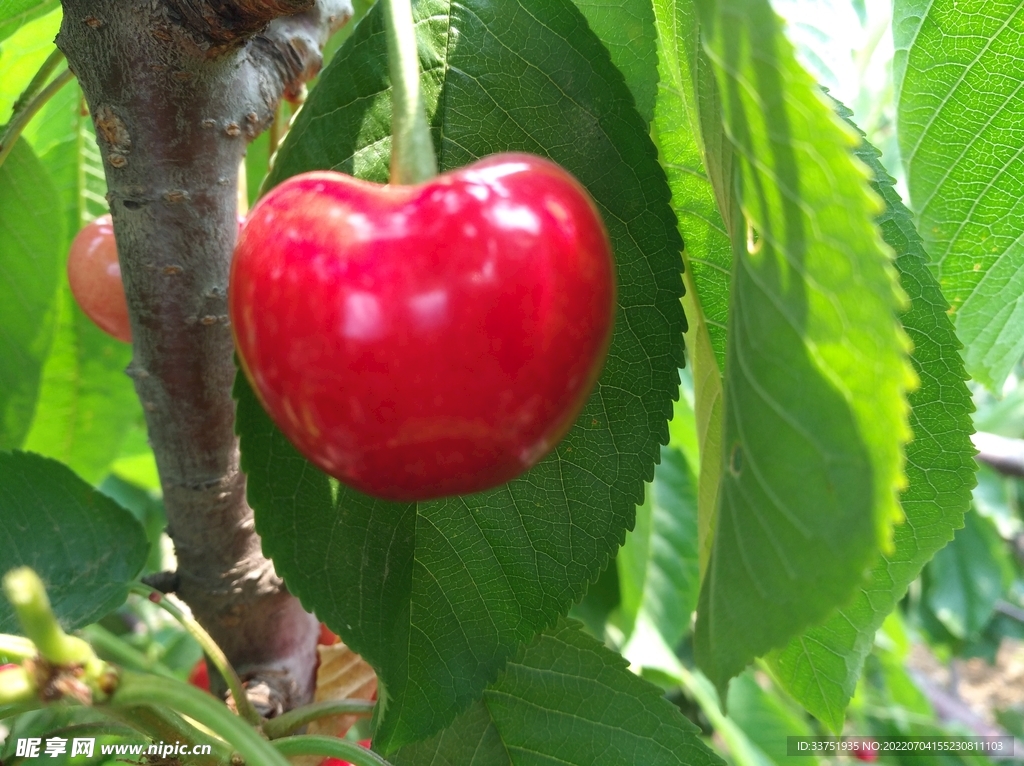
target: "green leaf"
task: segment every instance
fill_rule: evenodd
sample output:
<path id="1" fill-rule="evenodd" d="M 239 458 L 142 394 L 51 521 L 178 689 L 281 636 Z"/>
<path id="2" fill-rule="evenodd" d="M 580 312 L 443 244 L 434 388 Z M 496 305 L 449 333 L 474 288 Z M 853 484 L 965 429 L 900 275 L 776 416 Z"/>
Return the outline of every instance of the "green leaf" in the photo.
<path id="1" fill-rule="evenodd" d="M 129 584 L 136 577 L 145 561 L 148 545 L 144 529 L 132 515 L 106 496 L 93 489 L 60 463 L 31 453 L 0 451 L 0 574 L 22 565 L 32 567 L 43 580 L 56 615 L 67 631 L 94 622 L 125 601 Z M 17 621 L 10 607 L 4 599 L 0 604 L 0 632 L 17 632 Z"/>
<path id="2" fill-rule="evenodd" d="M 826 622 L 795 639 L 770 661 L 774 673 L 785 688 L 816 716 L 837 732 L 842 728 L 845 709 L 854 692 L 866 655 L 871 649 L 876 631 L 930 558 L 951 539 L 970 503 L 975 466 L 970 438 L 972 401 L 965 382 L 966 374 L 959 353 L 960 345 L 947 312 L 948 305 L 927 265 L 927 258 L 908 210 L 903 205 L 879 159 L 878 152 L 864 140 L 855 153 L 874 175 L 872 187 L 885 201 L 886 209 L 878 219 L 884 240 L 896 253 L 896 267 L 912 305 L 900 318 L 914 345 L 911 361 L 920 380 L 920 387 L 910 394 L 912 441 L 906 446 L 906 486 L 899 497 L 907 522 L 894 528 L 894 547 L 873 569 L 867 586 Z M 840 115 L 849 120 L 850 112 L 840 105 Z"/>
<path id="3" fill-rule="evenodd" d="M 61 268 L 59 312 L 54 343 L 45 364 L 35 417 L 24 444 L 25 449 L 59 459 L 92 484 L 105 476 L 129 430 L 143 414 L 125 369 L 131 360 L 131 346 L 107 336 L 79 309 L 70 292 L 64 269 L 71 239 L 85 222 L 106 211 L 104 196 L 106 189 L 90 119 L 82 114 L 82 95 L 77 83 L 69 84 L 50 100 L 25 133 L 56 184 L 69 234 L 61 244 Z"/>
<path id="4" fill-rule="evenodd" d="M 120 453 L 111 466 L 111 473 L 121 479 L 144 489 L 154 492 L 161 492 L 161 486 L 158 471 L 152 449 L 148 441 L 148 433 L 144 419 L 140 417 L 126 435 Z"/>
<path id="5" fill-rule="evenodd" d="M 967 370 L 979 381 L 997 390 L 1024 352 L 1024 311 L 1019 297 L 1024 293 L 1024 206 L 1020 205 L 1024 190 L 1024 92 L 1019 81 L 1024 52 L 1024 7 L 1015 0 L 896 0 L 893 21 L 900 144 L 911 201 L 931 264 L 952 307 L 957 331 L 964 344 Z"/>
<path id="6" fill-rule="evenodd" d="M 987 465 L 979 464 L 976 476 L 977 484 L 972 495 L 973 507 L 979 515 L 992 522 L 1001 537 L 1011 541 L 1024 531 L 1024 519 L 1017 511 L 1018 504 L 1016 488 L 1017 478 L 1002 475 Z"/>
<path id="7" fill-rule="evenodd" d="M 61 286 L 59 316 L 53 346 L 44 366 L 36 413 L 24 442 L 25 449 L 60 460 L 89 482 L 95 484 L 103 478 L 119 454 L 122 443 L 142 412 L 137 396 L 125 370 L 131 360 L 131 346 L 110 337 L 97 328 L 76 304 L 65 281 Z"/>
<path id="8" fill-rule="evenodd" d="M 54 39 L 58 31 L 62 16 L 57 3 L 49 3 L 47 7 L 57 9 L 22 26 L 19 21 L 13 29 L 5 30 L 6 25 L 0 25 L 0 34 L 7 30 L 12 34 L 0 47 L 0 124 L 5 124 L 10 118 L 13 105 L 46 59 L 55 50 Z"/>
<path id="9" fill-rule="evenodd" d="M 28 430 L 38 397 L 44 362 L 50 349 L 57 312 L 58 284 L 65 225 L 55 189 L 45 170 L 24 140 L 19 139 L 0 169 L 0 284 L 0 392 L 0 449 L 20 446 Z"/>
<path id="10" fill-rule="evenodd" d="M 61 198 L 66 215 L 68 241 L 84 224 L 109 211 L 106 196 L 107 188 L 92 121 L 83 111 L 85 106 L 84 97 L 77 81 L 72 81 L 56 93 L 26 127 L 22 135 L 27 140 L 50 174 Z"/>
<path id="11" fill-rule="evenodd" d="M 698 730 L 652 685 L 630 673 L 623 659 L 583 633 L 575 623 L 561 621 L 523 649 L 476 703 L 433 739 L 400 749 L 391 759 L 396 766 L 528 766 L 558 763 L 568 766 L 603 766 L 607 764 L 641 764 L 648 766 L 722 764 L 702 742 Z"/>
<path id="12" fill-rule="evenodd" d="M 613 62 L 622 73 L 634 97 L 637 109 L 646 122 L 650 123 L 653 118 L 658 79 L 657 65 L 656 36 L 651 3 L 643 0 L 618 0 L 612 4 L 605 0 L 573 0 L 586 18 L 591 29 L 606 46 Z"/>
<path id="13" fill-rule="evenodd" d="M 625 631 L 628 635 L 638 617 L 643 616 L 660 632 L 667 645 L 676 646 L 688 630 L 699 592 L 699 572 L 697 546 L 696 480 L 683 453 L 672 446 L 662 447 L 660 465 L 656 468 L 653 482 L 648 485 L 644 503 L 636 509 L 636 525 L 616 557 L 621 595 L 621 608 L 627 624 Z"/>
<path id="14" fill-rule="evenodd" d="M 854 597 L 901 515 L 895 491 L 902 483 L 902 445 L 909 435 L 905 393 L 915 380 L 906 356 L 908 343 L 894 315 L 902 303 L 891 261 L 873 221 L 880 204 L 867 185 L 863 168 L 849 155 L 857 136 L 834 115 L 809 76 L 800 68 L 767 0 L 701 0 L 703 44 L 717 79 L 724 131 L 733 170 L 716 196 L 725 201 L 734 252 L 724 393 L 723 472 L 713 549 L 702 586 L 695 635 L 695 657 L 719 690 L 755 657 L 780 647 Z"/>
<path id="15" fill-rule="evenodd" d="M 60 6 L 59 0 L 5 0 L 0 10 L 0 42 L 16 32 L 25 24 Z"/>
<path id="16" fill-rule="evenodd" d="M 643 666 L 645 674 L 653 670 L 652 674 L 660 680 L 680 687 L 695 701 L 727 748 L 732 762 L 737 766 L 770 766 L 771 762 L 767 756 L 747 735 L 734 720 L 724 714 L 719 698 L 711 682 L 698 670 L 691 671 L 684 666 L 656 631 L 644 629 L 644 622 L 638 622 L 639 630 L 630 641 L 630 648 L 635 654 L 627 655 L 634 665 Z"/>
<path id="17" fill-rule="evenodd" d="M 335 490 L 273 430 L 249 394 L 241 392 L 239 424 L 250 499 L 267 552 L 293 592 L 378 670 L 387 699 L 374 742 L 383 752 L 438 731 L 480 694 L 516 649 L 579 600 L 623 540 L 653 469 L 677 392 L 684 321 L 680 304 L 679 241 L 657 155 L 624 81 L 580 13 L 566 0 L 478 0 L 457 4 L 436 0 L 416 5 L 425 98 L 442 168 L 451 169 L 498 150 L 530 151 L 550 157 L 573 173 L 591 192 L 606 222 L 617 260 L 619 304 L 610 355 L 599 384 L 572 431 L 554 453 L 523 477 L 493 491 L 412 506 L 374 501 L 340 486 Z M 329 167 L 381 182 L 387 179 L 390 109 L 382 18 L 375 8 L 358 26 L 311 93 L 277 158 L 268 186 L 300 171 Z"/>
<path id="18" fill-rule="evenodd" d="M 803 716 L 797 714 L 787 706 L 777 691 L 769 692 L 760 686 L 753 672 L 748 670 L 730 682 L 728 697 L 728 714 L 758 748 L 778 766 L 816 766 L 820 761 L 815 757 L 787 755 L 787 736 L 811 737 L 815 734 Z"/>
<path id="19" fill-rule="evenodd" d="M 266 177 L 269 165 L 269 131 L 264 131 L 258 138 L 248 144 L 245 159 L 246 170 L 247 192 L 249 204 L 254 204 L 258 198 L 262 183 Z"/>
<path id="20" fill-rule="evenodd" d="M 951 543 L 939 551 L 928 565 L 925 599 L 937 618 L 953 636 L 962 639 L 972 638 L 984 628 L 994 611 L 997 601 L 1003 596 L 1013 577 L 1012 565 L 1008 558 L 1007 546 L 999 536 L 991 522 L 975 513 L 965 515 L 963 528 L 959 530 Z"/>
<path id="21" fill-rule="evenodd" d="M 721 188 L 729 188 L 720 180 L 726 158 L 709 62 L 700 49 L 696 8 L 690 0 L 655 0 L 659 82 L 655 114 L 655 135 L 672 194 L 672 204 L 685 245 L 684 253 L 686 293 L 683 303 L 690 323 L 687 336 L 695 396 L 695 411 L 700 454 L 698 490 L 698 541 L 701 573 L 705 571 L 710 556 L 722 463 L 722 370 L 724 366 L 732 247 L 703 159 L 702 120 L 714 121 L 709 131 L 713 151 L 708 153 Z M 703 112 L 696 99 L 699 92 L 705 103 Z"/>
<path id="22" fill-rule="evenodd" d="M 705 148 L 702 142 L 702 119 L 719 118 L 712 89 L 715 85 L 706 55 L 701 51 L 696 8 L 691 0 L 654 0 L 657 29 L 659 83 L 655 114 L 656 140 L 672 193 L 672 203 L 684 241 L 688 292 L 685 301 L 695 301 L 714 357 L 715 372 L 720 376 L 725 361 L 732 246 L 704 161 Z M 720 125 L 709 125 L 709 162 L 719 162 L 723 151 Z M 705 103 L 697 104 L 698 92 Z M 715 168 L 719 176 L 725 171 L 721 168 Z"/>

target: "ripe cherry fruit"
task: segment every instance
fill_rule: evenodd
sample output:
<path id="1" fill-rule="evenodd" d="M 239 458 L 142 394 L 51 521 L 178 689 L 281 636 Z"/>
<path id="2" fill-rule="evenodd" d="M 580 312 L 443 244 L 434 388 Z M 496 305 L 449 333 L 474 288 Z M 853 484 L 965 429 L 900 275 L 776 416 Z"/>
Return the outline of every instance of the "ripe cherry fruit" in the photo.
<path id="1" fill-rule="evenodd" d="M 120 269 L 111 216 L 102 215 L 81 229 L 72 242 L 67 263 L 68 277 L 71 291 L 77 303 L 88 317 L 102 330 L 116 339 L 131 343 L 131 333 L 127 304 Z"/>
<path id="2" fill-rule="evenodd" d="M 201 658 L 195 664 L 189 674 L 187 682 L 196 687 L 208 692 L 210 691 L 210 684 L 208 668 L 205 658 Z"/>
<path id="3" fill-rule="evenodd" d="M 878 757 L 878 742 L 873 738 L 867 737 L 858 742 L 855 742 L 851 752 L 854 758 L 858 760 L 870 763 L 876 761 Z"/>
<path id="4" fill-rule="evenodd" d="M 329 757 L 321 762 L 320 766 L 354 766 L 350 762 L 341 760 L 333 757 Z M 359 745 L 365 748 L 371 748 L 371 739 L 365 739 L 358 742 Z"/>
<path id="5" fill-rule="evenodd" d="M 598 378 L 611 336 L 615 301 L 614 269 L 609 242 L 595 205 L 579 183 L 554 163 L 531 155 L 503 153 L 413 186 L 381 186 L 329 171 L 295 176 L 269 192 L 250 213 L 234 255 L 229 292 L 229 311 L 242 364 L 268 414 L 303 454 L 326 472 L 368 494 L 394 500 L 411 501 L 478 491 L 505 483 L 540 461 L 568 431 Z"/>

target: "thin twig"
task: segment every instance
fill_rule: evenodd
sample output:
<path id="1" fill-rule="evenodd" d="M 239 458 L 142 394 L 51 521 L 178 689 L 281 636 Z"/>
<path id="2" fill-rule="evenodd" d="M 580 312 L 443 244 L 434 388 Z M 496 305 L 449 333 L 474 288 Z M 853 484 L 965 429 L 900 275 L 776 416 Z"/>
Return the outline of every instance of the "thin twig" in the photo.
<path id="1" fill-rule="evenodd" d="M 12 109 L 12 116 L 21 111 L 31 98 L 35 96 L 43 87 L 49 77 L 57 67 L 65 58 L 63 52 L 58 49 L 54 49 L 44 62 L 27 86 L 14 103 Z"/>
<path id="2" fill-rule="evenodd" d="M 1003 600 L 999 600 L 995 605 L 994 610 L 1020 623 L 1024 624 L 1024 609 Z"/>
<path id="3" fill-rule="evenodd" d="M 25 106 L 12 117 L 0 139 L 0 166 L 5 161 L 23 130 L 44 104 L 66 84 L 74 79 L 74 74 L 68 69 L 59 75 L 48 85 L 31 99 Z"/>
<path id="4" fill-rule="evenodd" d="M 108 703 L 112 707 L 131 708 L 143 706 L 159 709 L 168 708 L 192 719 L 215 732 L 240 753 L 247 763 L 262 766 L 290 766 L 287 760 L 262 737 L 258 730 L 253 728 L 225 707 L 223 703 L 191 685 L 172 679 L 126 672 L 121 675 L 120 684 Z"/>
<path id="5" fill-rule="evenodd" d="M 207 657 L 224 679 L 234 699 L 239 715 L 251 725 L 259 729 L 263 721 L 248 697 L 240 678 L 219 646 L 199 623 L 176 605 L 170 596 L 163 594 L 148 586 L 140 583 L 136 583 L 131 586 L 131 591 L 152 601 L 173 616 L 200 645 Z"/>
<path id="6" fill-rule="evenodd" d="M 978 451 L 976 458 L 979 462 L 989 466 L 1002 474 L 1012 476 L 1024 476 L 1024 440 L 1009 438 L 986 432 L 978 432 L 973 435 L 972 440 Z"/>

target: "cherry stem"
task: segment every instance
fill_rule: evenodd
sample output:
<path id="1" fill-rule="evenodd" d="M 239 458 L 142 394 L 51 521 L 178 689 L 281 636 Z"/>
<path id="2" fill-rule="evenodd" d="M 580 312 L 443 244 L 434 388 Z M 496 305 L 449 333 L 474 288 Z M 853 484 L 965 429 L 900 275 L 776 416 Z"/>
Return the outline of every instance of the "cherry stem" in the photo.
<path id="1" fill-rule="evenodd" d="M 132 583 L 131 591 L 150 600 L 172 615 L 197 642 L 203 650 L 207 658 L 220 674 L 228 686 L 240 716 L 254 727 L 261 727 L 262 719 L 249 699 L 240 678 L 219 646 L 201 625 L 172 601 L 170 596 L 162 593 L 142 583 Z"/>
<path id="2" fill-rule="evenodd" d="M 355 766 L 390 766 L 389 762 L 374 752 L 349 741 L 332 737 L 313 735 L 303 735 L 275 740 L 272 744 L 282 755 L 287 756 L 310 755 L 331 757 L 346 760 Z"/>
<path id="3" fill-rule="evenodd" d="M 418 184 L 437 175 L 437 165 L 420 88 L 418 48 L 410 0 L 383 0 L 392 90 L 392 136 L 390 178 L 392 184 Z"/>
<path id="4" fill-rule="evenodd" d="M 376 703 L 370 701 L 353 699 L 327 700 L 312 703 L 292 710 L 265 722 L 263 729 L 268 738 L 272 740 L 283 737 L 309 723 L 327 717 L 342 715 L 365 717 L 372 715 Z"/>

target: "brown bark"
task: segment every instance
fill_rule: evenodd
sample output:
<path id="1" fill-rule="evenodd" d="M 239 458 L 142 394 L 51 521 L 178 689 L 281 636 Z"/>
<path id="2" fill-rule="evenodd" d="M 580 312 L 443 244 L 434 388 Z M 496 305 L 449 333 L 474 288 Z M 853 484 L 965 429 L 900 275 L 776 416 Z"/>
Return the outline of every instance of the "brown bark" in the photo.
<path id="1" fill-rule="evenodd" d="M 183 23 L 183 27 L 201 37 L 205 37 L 216 47 L 232 44 L 262 30 L 269 22 L 277 18 L 309 10 L 314 5 L 313 0 L 168 0 L 168 5 Z"/>
<path id="2" fill-rule="evenodd" d="M 81 83 L 97 129 L 132 326 L 135 353 L 129 369 L 143 407 L 161 478 L 169 530 L 177 551 L 179 593 L 249 684 L 265 714 L 273 714 L 311 699 L 315 672 L 317 623 L 286 590 L 262 552 L 245 497 L 245 477 L 240 471 L 231 388 L 235 372 L 226 298 L 229 264 L 237 232 L 237 171 L 247 143 L 270 122 L 278 100 L 318 71 L 322 47 L 330 31 L 351 15 L 348 0 L 185 2 L 181 0 L 63 0 L 64 18 L 57 42 Z"/>

